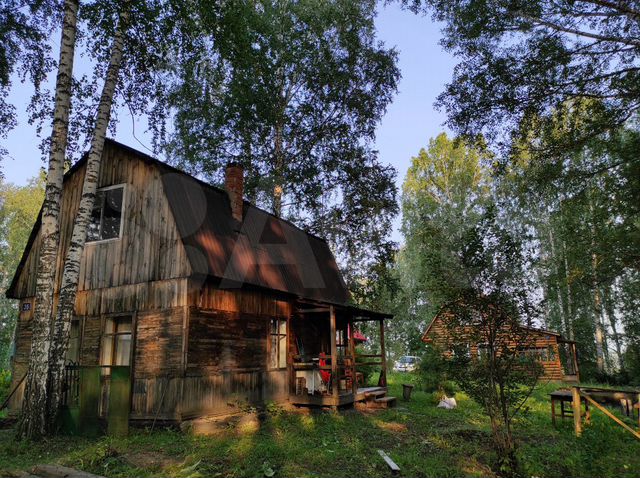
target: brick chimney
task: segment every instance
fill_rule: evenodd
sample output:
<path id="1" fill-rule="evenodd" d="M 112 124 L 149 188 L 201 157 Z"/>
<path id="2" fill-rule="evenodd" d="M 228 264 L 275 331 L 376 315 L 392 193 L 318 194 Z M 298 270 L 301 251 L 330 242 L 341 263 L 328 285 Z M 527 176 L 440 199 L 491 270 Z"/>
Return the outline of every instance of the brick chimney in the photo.
<path id="1" fill-rule="evenodd" d="M 241 222 L 243 214 L 243 168 L 239 163 L 231 162 L 227 164 L 225 172 L 225 188 L 230 200 L 232 216 L 236 219 Z"/>

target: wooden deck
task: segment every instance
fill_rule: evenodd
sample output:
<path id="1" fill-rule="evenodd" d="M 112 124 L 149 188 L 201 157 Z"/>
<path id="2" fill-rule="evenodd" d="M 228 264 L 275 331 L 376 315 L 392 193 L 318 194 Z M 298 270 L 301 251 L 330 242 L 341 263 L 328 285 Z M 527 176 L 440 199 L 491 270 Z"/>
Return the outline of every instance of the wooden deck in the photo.
<path id="1" fill-rule="evenodd" d="M 353 404 L 355 402 L 359 402 L 364 401 L 372 396 L 384 396 L 387 391 L 386 387 L 366 387 L 362 388 L 358 388 L 356 395 L 346 392 L 342 392 L 337 398 L 333 395 L 311 395 L 307 394 L 301 395 L 290 395 L 289 400 L 292 404 L 297 405 L 324 406 L 341 406 Z"/>
<path id="2" fill-rule="evenodd" d="M 354 400 L 354 397 L 352 393 L 342 393 L 337 397 L 330 395 L 311 395 L 307 394 L 299 395 L 289 395 L 289 401 L 295 405 L 320 406 L 333 406 L 331 407 L 353 404 Z"/>

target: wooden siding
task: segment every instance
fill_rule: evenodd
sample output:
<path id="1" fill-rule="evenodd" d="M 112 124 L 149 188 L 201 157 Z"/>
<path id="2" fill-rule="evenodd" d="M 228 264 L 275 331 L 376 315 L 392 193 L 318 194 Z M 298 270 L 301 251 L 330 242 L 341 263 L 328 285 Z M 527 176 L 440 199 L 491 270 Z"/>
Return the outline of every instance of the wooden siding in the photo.
<path id="1" fill-rule="evenodd" d="M 22 382 L 8 403 L 8 407 L 11 412 L 17 412 L 21 405 L 24 392 L 24 381 L 21 381 L 27 372 L 31 346 L 31 339 L 32 335 L 31 328 L 31 320 L 33 313 L 33 298 L 26 298 L 20 301 L 19 306 L 20 313 L 16 324 L 15 337 L 15 341 L 16 347 L 13 359 L 12 378 L 10 391 L 12 390 Z M 31 303 L 30 311 L 22 311 L 24 303 Z"/>
<path id="2" fill-rule="evenodd" d="M 288 397 L 288 383 L 286 370 L 267 371 L 226 372 L 204 376 L 185 377 L 183 387 L 183 400 L 180 407 L 182 419 L 187 419 L 199 416 L 222 414 L 237 411 L 248 405 L 256 405 L 263 404 L 268 401 L 285 401 Z"/>
<path id="3" fill-rule="evenodd" d="M 181 308 L 139 313 L 136 317 L 136 331 L 134 355 L 135 379 L 147 379 L 157 377 L 173 377 L 181 375 L 183 358 L 182 343 L 182 331 L 185 309 Z"/>
<path id="4" fill-rule="evenodd" d="M 234 312 L 212 311 L 204 311 L 195 309 L 190 312 L 189 323 L 189 342 L 187 356 L 187 375 L 201 375 L 226 371 L 254 371 L 266 368 L 267 358 L 267 339 L 269 323 L 268 319 L 256 317 L 251 315 Z"/>
<path id="5" fill-rule="evenodd" d="M 239 289 L 219 289 L 213 281 L 204 282 L 191 279 L 189 287 L 189 304 L 204 310 L 214 310 L 232 312 L 241 312 L 258 316 L 287 318 L 292 314 L 292 302 L 283 296 L 265 291 Z"/>
<path id="6" fill-rule="evenodd" d="M 190 276 L 191 268 L 163 188 L 160 169 L 111 144 L 106 144 L 99 180 L 99 187 L 121 184 L 125 184 L 124 206 L 121 238 L 88 243 L 84 251 L 80 269 L 79 291 L 106 288 Z M 74 218 L 77 212 L 85 169 L 81 166 L 65 180 L 62 197 L 60 240 L 56 279 L 59 288 L 62 270 L 62 262 L 70 241 Z M 17 282 L 15 293 L 20 298 L 33 296 L 35 292 L 35 274 L 41 239 L 36 237 Z"/>
<path id="7" fill-rule="evenodd" d="M 560 357 L 560 353 L 556 336 L 539 331 L 530 330 L 526 343 L 521 346 L 528 348 L 546 348 L 550 347 L 554 350 L 555 360 L 539 362 L 543 368 L 543 374 L 539 380 L 547 380 L 560 381 L 564 379 L 564 373 Z M 423 341 L 434 345 L 446 350 L 451 348 L 451 345 L 448 331 L 443 319 L 440 317 L 436 317 L 430 327 L 427 334 L 423 337 Z M 477 344 L 469 343 L 469 350 L 472 357 L 477 356 L 478 350 Z"/>

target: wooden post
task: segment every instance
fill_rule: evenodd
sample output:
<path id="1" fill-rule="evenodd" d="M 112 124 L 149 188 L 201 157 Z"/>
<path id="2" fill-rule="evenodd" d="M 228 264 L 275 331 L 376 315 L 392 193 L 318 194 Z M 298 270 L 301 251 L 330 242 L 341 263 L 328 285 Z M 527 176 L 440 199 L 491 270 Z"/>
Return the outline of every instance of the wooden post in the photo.
<path id="1" fill-rule="evenodd" d="M 292 324 L 293 320 L 292 318 L 292 314 L 289 314 L 287 318 L 286 333 L 286 349 L 287 347 L 286 358 L 287 375 L 288 385 L 288 394 L 296 393 L 296 382 L 295 373 L 293 367 L 293 353 L 292 349 L 293 345 Z"/>
<path id="2" fill-rule="evenodd" d="M 581 436 L 582 431 L 581 414 L 581 404 L 580 391 L 579 387 L 572 387 L 572 398 L 574 426 L 574 430 L 577 437 Z"/>
<path id="3" fill-rule="evenodd" d="M 354 329 L 354 325 L 353 321 L 349 321 L 349 347 L 351 359 L 351 363 L 352 387 L 352 391 L 355 400 L 357 393 L 357 379 L 356 372 L 357 374 L 356 363 L 355 350 Z"/>
<path id="4" fill-rule="evenodd" d="M 386 376 L 387 372 L 386 359 L 385 345 L 384 332 L 384 320 L 380 318 L 380 335 L 381 357 L 381 370 L 379 379 L 378 386 L 387 387 L 387 380 Z"/>
<path id="5" fill-rule="evenodd" d="M 336 339 L 336 318 L 334 306 L 330 306 L 330 336 L 331 358 L 331 383 L 333 396 L 336 400 L 335 406 L 338 406 L 339 392 L 338 367 L 338 359 Z"/>

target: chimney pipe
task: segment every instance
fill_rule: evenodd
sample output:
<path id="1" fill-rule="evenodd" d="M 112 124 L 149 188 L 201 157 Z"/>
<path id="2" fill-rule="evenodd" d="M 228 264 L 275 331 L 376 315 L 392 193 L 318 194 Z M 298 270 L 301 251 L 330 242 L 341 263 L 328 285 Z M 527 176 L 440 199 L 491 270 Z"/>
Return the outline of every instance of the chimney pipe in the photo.
<path id="1" fill-rule="evenodd" d="M 227 164 L 225 172 L 225 187 L 230 200 L 232 216 L 241 223 L 243 214 L 243 168 L 239 163 L 231 162 Z"/>

